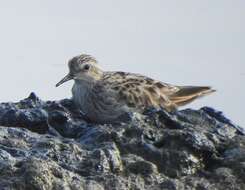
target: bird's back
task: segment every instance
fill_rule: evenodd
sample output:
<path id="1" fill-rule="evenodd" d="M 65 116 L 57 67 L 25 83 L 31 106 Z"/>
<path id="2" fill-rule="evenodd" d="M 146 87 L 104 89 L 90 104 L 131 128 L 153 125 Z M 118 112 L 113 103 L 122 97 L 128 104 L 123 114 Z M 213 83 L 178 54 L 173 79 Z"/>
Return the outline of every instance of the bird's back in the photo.
<path id="1" fill-rule="evenodd" d="M 174 110 L 179 106 L 181 106 L 191 102 L 197 98 L 201 97 L 214 91 L 210 87 L 188 86 L 176 86 L 156 80 L 150 78 L 142 75 L 132 73 L 120 72 L 105 72 L 101 81 L 105 87 L 111 91 L 116 94 L 117 101 L 124 103 L 128 106 L 140 110 L 144 109 L 146 107 L 152 106 L 158 108 L 163 107 L 170 111 Z"/>

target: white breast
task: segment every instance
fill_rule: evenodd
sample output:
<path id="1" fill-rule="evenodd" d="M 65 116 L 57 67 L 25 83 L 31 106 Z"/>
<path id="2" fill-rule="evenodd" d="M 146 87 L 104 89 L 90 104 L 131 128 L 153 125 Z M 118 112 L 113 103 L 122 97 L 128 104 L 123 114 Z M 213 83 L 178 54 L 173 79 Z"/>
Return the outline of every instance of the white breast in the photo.
<path id="1" fill-rule="evenodd" d="M 79 82 L 75 82 L 74 87 L 73 85 L 72 92 L 73 96 L 72 97 L 74 102 L 79 108 L 91 121 L 99 123 L 107 123 L 113 121 L 117 121 L 121 115 L 129 111 L 128 107 L 122 103 L 118 101 L 117 100 L 114 96 L 117 96 L 110 91 L 103 91 L 104 95 L 102 97 L 99 91 L 97 93 L 99 94 L 96 94 L 93 90 L 93 84 L 90 84 L 86 82 L 81 82 L 77 81 Z"/>
<path id="2" fill-rule="evenodd" d="M 86 84 L 75 82 L 72 89 L 72 98 L 74 102 L 81 110 L 85 115 L 87 111 L 86 106 L 87 108 L 86 101 L 87 97 L 88 99 L 89 93 L 89 89 L 90 87 Z"/>

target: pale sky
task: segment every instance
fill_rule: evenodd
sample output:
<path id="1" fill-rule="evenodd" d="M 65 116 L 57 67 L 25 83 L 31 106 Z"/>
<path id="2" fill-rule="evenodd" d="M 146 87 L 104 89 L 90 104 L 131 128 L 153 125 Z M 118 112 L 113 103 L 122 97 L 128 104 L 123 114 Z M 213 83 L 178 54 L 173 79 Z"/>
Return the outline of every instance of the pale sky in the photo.
<path id="1" fill-rule="evenodd" d="M 0 84 L 2 88 L 0 95 L 0 102 L 17 101 L 26 97 L 33 91 L 44 100 L 55 100 L 72 97 L 70 91 L 73 81 L 58 88 L 54 86 L 68 71 L 67 62 L 71 57 L 83 52 L 91 54 L 97 58 L 102 68 L 106 70 L 118 70 L 139 73 L 173 84 L 182 85 L 212 85 L 218 92 L 187 106 L 193 108 L 199 108 L 203 106 L 211 106 L 222 111 L 236 123 L 245 126 L 244 104 L 245 92 L 245 11 L 245 0 L 239 0 L 152 0 L 92 0 L 88 1 L 80 0 L 0 0 L 0 62 L 1 66 L 0 73 Z"/>

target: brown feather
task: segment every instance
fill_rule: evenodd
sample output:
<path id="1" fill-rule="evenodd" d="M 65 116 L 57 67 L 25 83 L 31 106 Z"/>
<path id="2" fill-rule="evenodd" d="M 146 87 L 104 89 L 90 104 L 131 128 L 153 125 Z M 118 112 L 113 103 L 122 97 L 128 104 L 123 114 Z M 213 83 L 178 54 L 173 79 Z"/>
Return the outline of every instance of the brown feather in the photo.
<path id="1" fill-rule="evenodd" d="M 211 93 L 215 92 L 215 90 L 211 89 L 211 87 L 192 86 L 180 86 L 178 91 L 169 96 L 170 101 L 171 101 L 178 106 L 182 106 L 187 104 L 198 98 L 205 96 Z"/>

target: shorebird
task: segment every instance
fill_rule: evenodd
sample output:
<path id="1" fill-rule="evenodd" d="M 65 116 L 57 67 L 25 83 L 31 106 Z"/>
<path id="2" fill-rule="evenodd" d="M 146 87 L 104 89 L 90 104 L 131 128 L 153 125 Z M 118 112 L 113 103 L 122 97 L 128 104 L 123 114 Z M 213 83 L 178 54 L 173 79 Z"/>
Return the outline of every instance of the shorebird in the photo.
<path id="1" fill-rule="evenodd" d="M 91 121 L 95 123 L 108 123 L 116 121 L 124 114 L 128 112 L 143 112 L 146 107 L 164 108 L 170 112 L 177 109 L 179 107 L 187 104 L 198 98 L 209 94 L 215 91 L 210 86 L 179 86 L 166 83 L 138 74 L 123 72 L 104 71 L 100 68 L 96 59 L 90 55 L 82 54 L 72 58 L 68 63 L 69 72 L 61 81 L 56 84 L 57 87 L 65 82 L 73 79 L 75 81 L 72 90 L 72 99 L 81 112 Z"/>

